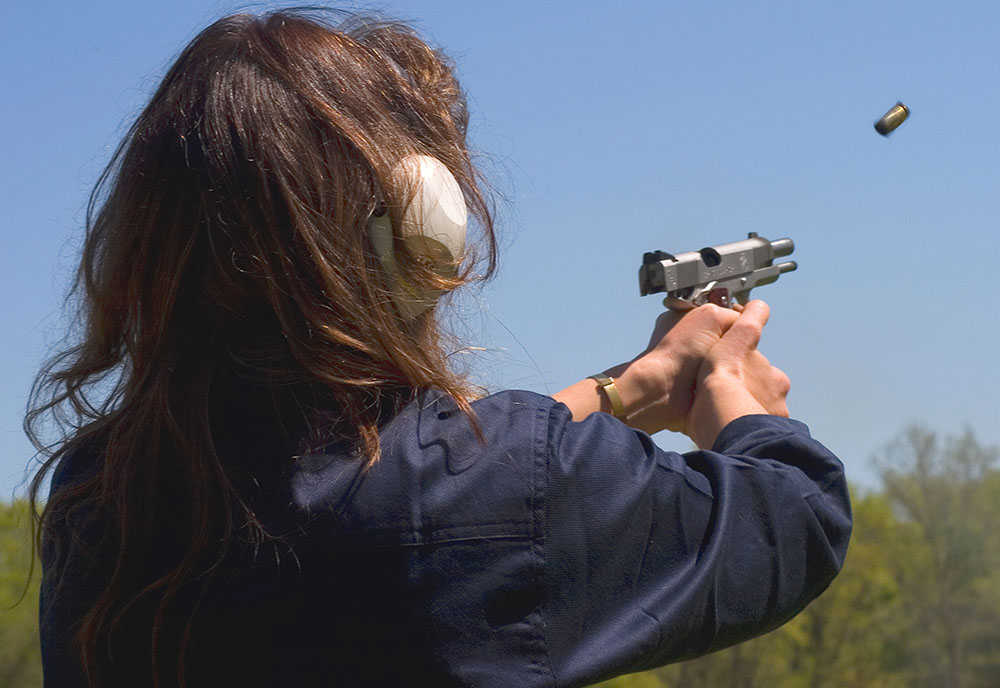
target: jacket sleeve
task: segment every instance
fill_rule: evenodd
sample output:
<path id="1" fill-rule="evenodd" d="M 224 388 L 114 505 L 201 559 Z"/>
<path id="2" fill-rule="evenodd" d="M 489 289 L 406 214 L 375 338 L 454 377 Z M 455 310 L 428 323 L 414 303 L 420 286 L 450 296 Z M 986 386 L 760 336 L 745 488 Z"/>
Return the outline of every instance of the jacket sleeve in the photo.
<path id="1" fill-rule="evenodd" d="M 582 422 L 573 422 L 566 407 L 557 403 L 550 412 L 545 517 L 545 558 L 547 597 L 543 613 L 550 660 L 559 685 L 578 685 L 698 656 L 767 632 L 794 616 L 827 587 L 843 563 L 851 528 L 850 504 L 841 462 L 797 421 L 770 416 L 745 416 L 726 426 L 712 450 L 681 454 L 660 450 L 645 433 L 632 430 L 607 414 L 593 414 Z"/>

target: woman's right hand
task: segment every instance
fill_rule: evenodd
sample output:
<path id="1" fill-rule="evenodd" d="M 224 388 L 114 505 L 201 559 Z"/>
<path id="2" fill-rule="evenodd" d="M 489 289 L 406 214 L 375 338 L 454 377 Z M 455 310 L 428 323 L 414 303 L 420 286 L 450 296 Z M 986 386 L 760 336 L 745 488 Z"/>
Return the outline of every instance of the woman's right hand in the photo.
<path id="1" fill-rule="evenodd" d="M 763 328 L 769 318 L 769 308 L 763 301 L 752 301 L 745 306 L 741 314 L 704 358 L 697 373 L 694 399 L 687 419 L 685 431 L 699 447 L 710 448 L 721 430 L 731 421 L 744 415 L 765 414 L 788 417 L 788 411 L 786 399 L 790 386 L 789 378 L 779 369 L 772 366 L 768 360 L 757 348 Z"/>
<path id="2" fill-rule="evenodd" d="M 697 375 L 704 359 L 738 317 L 737 312 L 712 305 L 706 305 L 684 313 L 668 311 L 659 315 L 647 348 L 630 362 L 607 369 L 604 373 L 613 377 L 626 412 L 625 420 L 630 426 L 652 434 L 665 429 L 686 433 L 686 422 L 690 412 Z M 606 395 L 592 379 L 579 382 L 553 395 L 555 399 L 566 404 L 578 421 L 597 411 L 613 412 Z"/>

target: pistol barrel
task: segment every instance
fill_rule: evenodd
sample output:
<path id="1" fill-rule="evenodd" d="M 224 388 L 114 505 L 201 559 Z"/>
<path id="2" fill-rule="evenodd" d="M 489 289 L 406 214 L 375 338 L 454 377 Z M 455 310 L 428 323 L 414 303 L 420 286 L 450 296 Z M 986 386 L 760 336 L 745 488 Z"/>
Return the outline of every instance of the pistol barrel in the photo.
<path id="1" fill-rule="evenodd" d="M 794 242 L 789 238 L 784 238 L 770 242 L 775 257 L 781 257 L 789 255 L 794 251 Z"/>

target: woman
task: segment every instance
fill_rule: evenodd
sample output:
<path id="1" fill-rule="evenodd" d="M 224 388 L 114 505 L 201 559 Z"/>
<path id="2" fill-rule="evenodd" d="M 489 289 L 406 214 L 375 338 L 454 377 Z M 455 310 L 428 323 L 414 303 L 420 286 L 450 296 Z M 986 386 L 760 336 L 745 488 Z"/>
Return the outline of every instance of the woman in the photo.
<path id="1" fill-rule="evenodd" d="M 46 683 L 53 686 L 576 685 L 698 655 L 765 632 L 788 619 L 825 588 L 842 563 L 851 526 L 841 463 L 786 415 L 788 380 L 756 350 L 768 308 L 754 301 L 740 313 L 711 306 L 659 318 L 649 346 L 636 359 L 549 397 L 514 391 L 483 397 L 448 367 L 437 322 L 438 295 L 493 272 L 496 251 L 489 212 L 465 147 L 465 102 L 446 60 L 404 26 L 370 22 L 335 28 L 308 12 L 282 11 L 259 17 L 236 15 L 210 25 L 184 50 L 119 148 L 93 196 L 78 281 L 85 319 L 79 344 L 57 357 L 38 377 L 29 428 L 53 414 L 70 427 L 32 483 L 35 497 L 54 473 L 39 528 L 44 568 L 41 623 Z M 688 433 L 703 450 L 682 455 L 660 451 L 646 435 L 665 428 Z M 466 209 L 476 218 L 481 237 L 465 246 Z"/>

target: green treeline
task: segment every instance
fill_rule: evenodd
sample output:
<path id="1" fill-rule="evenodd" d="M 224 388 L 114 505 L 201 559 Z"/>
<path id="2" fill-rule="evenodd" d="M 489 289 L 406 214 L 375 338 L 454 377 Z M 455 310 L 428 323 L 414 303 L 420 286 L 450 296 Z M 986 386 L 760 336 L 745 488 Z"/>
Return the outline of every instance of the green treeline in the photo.
<path id="1" fill-rule="evenodd" d="M 30 515 L 26 503 L 16 502 L 12 505 L 0 502 L 0 685 L 4 688 L 37 688 L 42 686 L 42 678 L 38 630 L 38 604 L 39 572 L 37 564 L 29 580 L 32 558 Z"/>
<path id="2" fill-rule="evenodd" d="M 921 428 L 910 428 L 876 458 L 882 485 L 879 491 L 854 493 L 855 528 L 845 568 L 826 593 L 792 621 L 770 634 L 700 659 L 602 683 L 602 688 L 876 688 L 983 688 L 1000 684 L 1000 474 L 997 448 L 981 446 L 970 433 L 943 439 Z M 0 505 L 0 687 L 33 688 L 41 685 L 37 629 L 38 570 L 25 591 L 31 558 L 28 516 L 24 504 Z"/>

